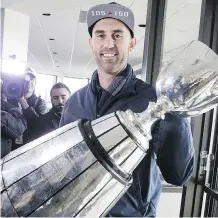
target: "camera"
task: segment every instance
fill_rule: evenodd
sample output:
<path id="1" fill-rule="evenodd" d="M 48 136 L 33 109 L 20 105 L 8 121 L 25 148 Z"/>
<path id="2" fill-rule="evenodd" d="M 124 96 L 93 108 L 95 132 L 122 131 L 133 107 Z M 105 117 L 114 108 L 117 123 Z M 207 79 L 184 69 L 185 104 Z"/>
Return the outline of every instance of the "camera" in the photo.
<path id="1" fill-rule="evenodd" d="M 20 98 L 24 95 L 25 89 L 25 84 L 26 80 L 24 75 L 12 75 L 4 73 L 2 73 L 1 77 L 2 83 L 3 81 L 2 87 L 2 91 L 5 96 L 9 99 L 15 99 Z"/>
<path id="2" fill-rule="evenodd" d="M 31 79 L 31 78 L 35 78 L 33 71 L 30 67 L 27 67 L 25 63 L 18 60 L 16 60 L 16 55 L 12 55 L 7 59 L 2 58 L 1 78 L 2 83 L 1 90 L 4 95 L 9 99 L 14 99 L 21 98 L 25 93 L 27 86 L 26 86 Z"/>

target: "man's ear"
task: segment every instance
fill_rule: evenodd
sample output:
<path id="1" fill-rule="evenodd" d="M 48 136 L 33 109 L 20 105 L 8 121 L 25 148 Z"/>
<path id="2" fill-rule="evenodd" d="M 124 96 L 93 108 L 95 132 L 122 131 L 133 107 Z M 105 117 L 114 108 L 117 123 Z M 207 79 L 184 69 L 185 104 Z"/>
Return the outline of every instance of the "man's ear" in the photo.
<path id="1" fill-rule="evenodd" d="M 36 78 L 35 78 L 30 81 L 34 84 L 36 84 Z"/>
<path id="2" fill-rule="evenodd" d="M 91 50 L 93 47 L 92 42 L 92 38 L 89 38 L 89 43 Z"/>
<path id="3" fill-rule="evenodd" d="M 136 38 L 132 38 L 130 39 L 129 48 L 129 52 L 130 52 L 135 48 L 136 44 Z"/>

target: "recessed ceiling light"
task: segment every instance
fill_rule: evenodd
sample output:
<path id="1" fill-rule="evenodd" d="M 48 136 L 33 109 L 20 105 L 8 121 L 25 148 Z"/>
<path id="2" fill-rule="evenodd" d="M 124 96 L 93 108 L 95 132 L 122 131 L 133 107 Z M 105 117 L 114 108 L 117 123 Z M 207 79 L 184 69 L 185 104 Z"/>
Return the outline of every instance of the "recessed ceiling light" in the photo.
<path id="1" fill-rule="evenodd" d="M 53 52 L 53 54 L 57 54 L 57 52 Z"/>
<path id="2" fill-rule="evenodd" d="M 46 16 L 51 16 L 51 14 L 49 13 L 44 13 L 41 15 Z"/>
<path id="3" fill-rule="evenodd" d="M 140 24 L 137 26 L 142 27 L 146 27 L 146 24 Z"/>
<path id="4" fill-rule="evenodd" d="M 48 39 L 52 41 L 56 39 L 50 38 Z"/>

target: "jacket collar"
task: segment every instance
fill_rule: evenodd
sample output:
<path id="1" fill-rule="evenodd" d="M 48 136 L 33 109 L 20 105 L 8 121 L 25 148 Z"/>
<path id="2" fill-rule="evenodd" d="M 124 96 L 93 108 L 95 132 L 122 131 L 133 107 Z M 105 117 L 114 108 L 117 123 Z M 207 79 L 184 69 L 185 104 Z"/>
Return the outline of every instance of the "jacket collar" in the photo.
<path id="1" fill-rule="evenodd" d="M 135 88 L 135 87 L 132 81 L 135 77 L 135 75 L 132 68 L 130 64 L 127 64 L 126 68 L 121 72 L 117 75 L 110 85 L 106 91 L 112 95 L 112 96 L 116 96 L 125 92 L 128 90 L 128 92 L 134 92 Z M 103 88 L 101 88 L 99 83 L 98 74 L 97 70 L 93 73 L 91 81 L 91 88 L 94 94 L 97 95 L 100 91 Z"/>
<path id="2" fill-rule="evenodd" d="M 49 111 L 50 114 L 54 116 L 60 120 L 61 116 L 61 113 L 55 111 L 54 107 L 52 107 Z"/>

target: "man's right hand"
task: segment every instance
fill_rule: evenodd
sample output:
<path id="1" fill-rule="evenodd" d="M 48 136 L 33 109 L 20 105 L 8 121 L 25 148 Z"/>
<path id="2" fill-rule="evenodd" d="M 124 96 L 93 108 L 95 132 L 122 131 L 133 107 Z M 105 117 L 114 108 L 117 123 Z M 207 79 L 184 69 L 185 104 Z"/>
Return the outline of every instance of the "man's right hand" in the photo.
<path id="1" fill-rule="evenodd" d="M 24 110 L 29 108 L 29 105 L 24 97 L 17 99 L 18 101 L 21 105 L 21 106 Z"/>

